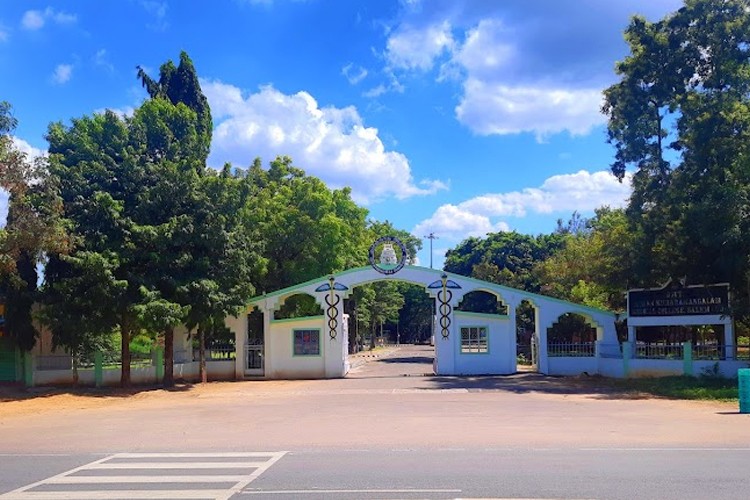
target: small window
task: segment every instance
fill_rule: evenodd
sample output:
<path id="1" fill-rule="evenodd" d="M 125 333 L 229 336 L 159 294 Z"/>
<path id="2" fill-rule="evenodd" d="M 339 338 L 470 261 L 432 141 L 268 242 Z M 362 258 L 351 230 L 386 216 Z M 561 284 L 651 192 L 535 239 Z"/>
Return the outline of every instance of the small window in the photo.
<path id="1" fill-rule="evenodd" d="M 320 355 L 320 331 L 312 329 L 306 329 L 302 330 L 294 330 L 294 356 L 315 356 Z"/>
<path id="2" fill-rule="evenodd" d="M 488 353 L 488 344 L 487 327 L 461 327 L 461 353 Z"/>

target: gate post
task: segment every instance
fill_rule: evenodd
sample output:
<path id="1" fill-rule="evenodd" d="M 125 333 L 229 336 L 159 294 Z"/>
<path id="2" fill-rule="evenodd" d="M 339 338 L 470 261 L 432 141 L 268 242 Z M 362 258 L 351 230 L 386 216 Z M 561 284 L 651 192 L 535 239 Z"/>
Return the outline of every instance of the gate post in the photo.
<path id="1" fill-rule="evenodd" d="M 27 387 L 34 387 L 33 366 L 33 357 L 30 351 L 24 351 L 23 356 L 23 363 L 24 385 Z"/>
<path id="2" fill-rule="evenodd" d="M 94 363 L 95 361 L 94 371 L 95 387 L 100 388 L 103 384 L 103 356 L 101 352 L 97 351 L 94 355 Z"/>
<path id="3" fill-rule="evenodd" d="M 687 376 L 693 376 L 693 362 L 692 341 L 687 341 L 683 343 L 683 374 Z"/>

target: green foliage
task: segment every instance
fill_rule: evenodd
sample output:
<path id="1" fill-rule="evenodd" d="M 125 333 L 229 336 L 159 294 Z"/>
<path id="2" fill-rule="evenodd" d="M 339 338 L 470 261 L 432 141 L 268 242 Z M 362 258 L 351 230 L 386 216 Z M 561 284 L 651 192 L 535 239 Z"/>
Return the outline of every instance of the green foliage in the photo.
<path id="1" fill-rule="evenodd" d="M 30 161 L 25 154 L 14 147 L 11 136 L 17 124 L 9 103 L 2 101 L 0 105 L 0 188 L 9 193 L 9 207 L 6 223 L 0 230 L 0 296 L 4 296 L 7 312 L 6 331 L 23 350 L 30 350 L 35 344 L 37 333 L 32 321 L 32 306 L 37 298 L 37 281 L 36 264 L 43 259 L 46 252 L 68 252 L 70 239 L 66 233 L 66 226 L 61 218 L 62 206 L 57 183 L 50 177 L 45 157 Z"/>
<path id="2" fill-rule="evenodd" d="M 603 110 L 609 117 L 608 138 L 618 151 L 611 170 L 622 179 L 627 168 L 634 168 L 632 196 L 627 211 L 631 231 L 634 235 L 632 278 L 635 285 L 651 286 L 672 277 L 687 277 L 689 283 L 730 282 L 733 292 L 735 317 L 740 318 L 750 313 L 750 170 L 748 166 L 750 136 L 750 13 L 747 0 L 688 0 L 678 12 L 654 23 L 635 16 L 625 33 L 632 53 L 616 66 L 622 80 L 606 90 Z"/>
<path id="3" fill-rule="evenodd" d="M 486 238 L 469 238 L 447 253 L 444 268 L 447 271 L 533 292 L 540 292 L 540 284 L 533 272 L 534 265 L 554 254 L 563 244 L 565 236 L 560 234 L 531 236 L 513 232 L 489 233 Z"/>
<path id="4" fill-rule="evenodd" d="M 331 190 L 320 179 L 305 175 L 304 171 L 293 166 L 290 157 L 279 157 L 272 161 L 268 170 L 263 169 L 258 159 L 248 171 L 239 171 L 237 175 L 244 179 L 248 190 L 254 195 L 249 198 L 245 222 L 246 227 L 254 229 L 259 239 L 265 267 L 257 278 L 258 290 L 273 291 L 321 276 L 366 263 L 369 233 L 365 230 L 367 210 L 356 205 L 351 199 L 349 189 Z"/>
<path id="5" fill-rule="evenodd" d="M 588 230 L 565 234 L 562 248 L 545 260 L 535 265 L 534 273 L 542 284 L 542 292 L 556 297 L 594 307 L 615 310 L 623 310 L 625 306 L 625 292 L 629 286 L 632 257 L 633 237 L 628 228 L 628 222 L 623 210 L 615 210 L 605 207 L 596 210 L 595 217 L 587 221 Z"/>
<path id="6" fill-rule="evenodd" d="M 737 380 L 717 377 L 702 377 L 670 376 L 668 377 L 652 377 L 621 379 L 606 379 L 607 383 L 618 389 L 634 393 L 644 393 L 674 399 L 701 400 L 736 401 L 738 397 Z"/>

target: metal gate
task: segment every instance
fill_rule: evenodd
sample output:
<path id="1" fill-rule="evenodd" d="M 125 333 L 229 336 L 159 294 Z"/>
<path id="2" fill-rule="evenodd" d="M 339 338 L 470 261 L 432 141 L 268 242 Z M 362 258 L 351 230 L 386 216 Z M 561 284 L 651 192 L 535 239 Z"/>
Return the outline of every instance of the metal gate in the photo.
<path id="1" fill-rule="evenodd" d="M 264 376 L 264 340 L 263 331 L 258 332 L 250 330 L 248 333 L 248 339 L 246 347 L 245 360 L 245 374 L 251 376 Z"/>

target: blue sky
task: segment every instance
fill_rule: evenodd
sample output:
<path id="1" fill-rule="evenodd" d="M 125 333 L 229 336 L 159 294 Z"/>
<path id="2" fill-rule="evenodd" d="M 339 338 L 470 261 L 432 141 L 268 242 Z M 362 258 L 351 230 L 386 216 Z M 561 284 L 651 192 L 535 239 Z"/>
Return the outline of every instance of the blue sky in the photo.
<path id="1" fill-rule="evenodd" d="M 11 102 L 19 122 L 15 140 L 18 147 L 37 155 L 47 148 L 44 136 L 48 123 L 111 109 L 127 114 L 146 97 L 134 75 L 138 64 L 157 77 L 160 64 L 186 50 L 194 61 L 211 106 L 215 126 L 210 165 L 217 167 L 228 161 L 245 168 L 259 155 L 266 163 L 280 153 L 293 157 L 295 164 L 335 187 L 352 186 L 354 199 L 368 207 L 373 219 L 388 220 L 420 237 L 435 232 L 434 257 L 436 267 L 442 264 L 444 251 L 468 236 L 481 236 L 490 231 L 513 230 L 531 234 L 552 232 L 558 218 L 566 219 L 575 210 L 589 216 L 600 205 L 622 206 L 629 193 L 628 183 L 620 184 L 607 172 L 614 150 L 605 140 L 605 118 L 599 112 L 602 90 L 615 81 L 614 64 L 628 53 L 621 34 L 632 14 L 640 13 L 653 21 L 680 7 L 678 0 L 491 0 L 217 0 L 210 2 L 165 0 L 77 1 L 0 1 L 0 99 Z M 428 241 L 419 262 L 429 264 Z M 0 212 L 5 211 L 6 197 L 0 194 Z"/>

